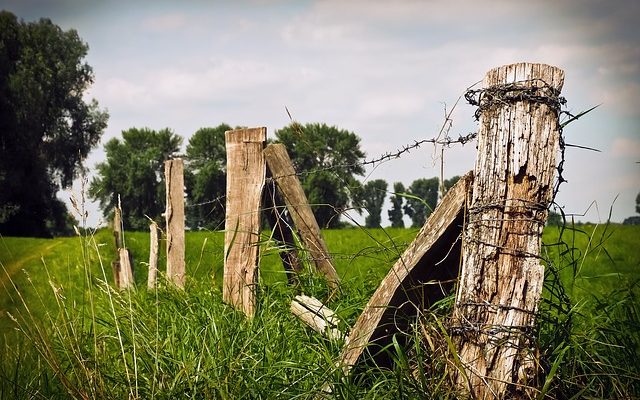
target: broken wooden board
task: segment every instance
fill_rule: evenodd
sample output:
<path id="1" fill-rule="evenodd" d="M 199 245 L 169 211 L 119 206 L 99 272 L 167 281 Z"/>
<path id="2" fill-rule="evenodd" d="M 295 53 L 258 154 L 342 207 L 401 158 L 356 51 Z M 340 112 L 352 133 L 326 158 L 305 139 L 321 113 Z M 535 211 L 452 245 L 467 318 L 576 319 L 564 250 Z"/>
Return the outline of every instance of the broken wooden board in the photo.
<path id="1" fill-rule="evenodd" d="M 394 265 L 371 298 L 349 334 L 349 340 L 344 349 L 341 358 L 341 366 L 347 370 L 359 365 L 373 362 L 379 366 L 391 366 L 391 359 L 385 347 L 392 343 L 392 338 L 395 333 L 406 331 L 410 324 L 415 321 L 419 311 L 425 310 L 451 292 L 459 272 L 461 245 L 460 236 L 462 232 L 467 199 L 473 182 L 472 172 L 463 177 L 447 193 L 421 229 L 416 238 Z M 398 335 L 397 340 L 402 343 L 403 335 Z"/>
<path id="2" fill-rule="evenodd" d="M 295 315 L 311 328 L 323 335 L 332 340 L 338 340 L 344 337 L 338 328 L 339 319 L 336 313 L 327 307 L 316 298 L 304 295 L 297 295 L 291 303 L 290 310 Z"/>

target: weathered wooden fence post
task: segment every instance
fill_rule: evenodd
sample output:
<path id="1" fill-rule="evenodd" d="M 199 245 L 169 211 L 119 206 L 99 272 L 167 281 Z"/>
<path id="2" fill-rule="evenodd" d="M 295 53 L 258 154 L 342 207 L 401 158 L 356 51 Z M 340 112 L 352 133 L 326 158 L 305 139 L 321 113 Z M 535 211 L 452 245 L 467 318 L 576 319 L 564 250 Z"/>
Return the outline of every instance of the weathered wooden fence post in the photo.
<path id="1" fill-rule="evenodd" d="M 292 163 L 284 145 L 280 144 L 271 144 L 264 150 L 269 169 L 286 204 L 298 232 L 318 270 L 326 276 L 329 286 L 334 290 L 338 287 L 340 280 L 331 260 L 329 253 L 314 215 L 308 203 L 305 193 L 297 177 Z"/>
<path id="2" fill-rule="evenodd" d="M 115 243 L 116 249 L 123 248 L 122 227 L 122 213 L 120 207 L 114 207 L 113 228 L 113 232 Z"/>
<path id="3" fill-rule="evenodd" d="M 114 280 L 114 285 L 119 289 L 130 289 L 134 284 L 131 255 L 128 250 L 124 246 L 124 240 L 122 226 L 122 211 L 120 207 L 116 206 L 114 209 L 113 228 L 113 232 L 116 250 L 116 259 L 112 263 L 112 269 Z"/>
<path id="4" fill-rule="evenodd" d="M 150 250 L 149 259 L 148 282 L 148 288 L 151 289 L 155 288 L 157 279 L 159 245 L 158 226 L 156 222 L 152 222 L 149 227 L 150 229 Z"/>
<path id="5" fill-rule="evenodd" d="M 540 64 L 519 63 L 496 68 L 488 72 L 484 80 L 484 89 L 478 92 L 476 100 L 480 124 L 478 136 L 478 152 L 475 168 L 472 198 L 463 235 L 463 259 L 451 330 L 462 367 L 456 378 L 459 385 L 477 399 L 516 398 L 527 394 L 527 387 L 535 383 L 537 368 L 532 331 L 543 285 L 544 269 L 539 256 L 542 232 L 547 216 L 547 207 L 552 199 L 555 162 L 560 137 L 558 115 L 561 102 L 559 96 L 564 80 L 564 72 L 556 67 Z"/>
<path id="6" fill-rule="evenodd" d="M 224 275 L 223 282 L 223 300 L 243 312 L 251 318 L 255 313 L 259 247 L 260 233 L 262 191 L 265 183 L 266 167 L 263 151 L 266 140 L 266 127 L 226 131 L 227 172 Z"/>
<path id="7" fill-rule="evenodd" d="M 165 216 L 166 220 L 167 242 L 166 250 L 167 254 L 167 279 L 180 288 L 184 288 L 185 278 L 185 223 L 184 200 L 184 180 L 183 173 L 184 167 L 182 159 L 165 160 L 166 200 L 166 209 Z"/>
<path id="8" fill-rule="evenodd" d="M 119 278 L 118 289 L 128 289 L 133 288 L 134 284 L 130 254 L 127 248 L 123 248 L 118 249 L 119 263 Z"/>

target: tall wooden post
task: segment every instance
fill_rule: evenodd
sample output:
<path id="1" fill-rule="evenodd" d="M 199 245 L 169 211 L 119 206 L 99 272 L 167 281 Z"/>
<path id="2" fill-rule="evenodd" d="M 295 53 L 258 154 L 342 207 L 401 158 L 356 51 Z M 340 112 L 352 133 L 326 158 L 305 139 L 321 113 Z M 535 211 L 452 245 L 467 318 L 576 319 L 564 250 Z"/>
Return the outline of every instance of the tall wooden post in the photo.
<path id="1" fill-rule="evenodd" d="M 157 279 L 158 261 L 159 245 L 158 226 L 156 222 L 152 222 L 149 227 L 150 229 L 150 250 L 149 259 L 148 282 L 148 288 L 151 289 L 155 288 Z"/>
<path id="2" fill-rule="evenodd" d="M 185 223 L 184 200 L 184 180 L 183 173 L 184 167 L 182 159 L 165 160 L 166 200 L 166 209 L 165 216 L 166 220 L 167 242 L 166 250 L 167 254 L 167 279 L 179 287 L 183 289 L 185 281 Z"/>
<path id="3" fill-rule="evenodd" d="M 458 384 L 476 399 L 515 398 L 527 395 L 527 387 L 535 383 L 537 368 L 532 333 L 543 284 L 544 270 L 539 257 L 542 231 L 547 217 L 547 207 L 552 199 L 556 154 L 559 147 L 559 96 L 564 80 L 564 72 L 556 67 L 540 64 L 521 63 L 495 68 L 487 73 L 478 99 L 479 113 L 478 153 L 475 168 L 472 198 L 463 235 L 463 260 L 455 304 L 452 330 L 462 368 L 457 375 Z"/>
<path id="4" fill-rule="evenodd" d="M 243 312 L 251 318 L 255 312 L 256 298 L 255 294 L 258 274 L 259 237 L 262 193 L 265 182 L 266 167 L 263 151 L 266 140 L 266 127 L 226 131 L 227 173 L 225 234 L 225 248 L 223 294 L 223 300 Z"/>

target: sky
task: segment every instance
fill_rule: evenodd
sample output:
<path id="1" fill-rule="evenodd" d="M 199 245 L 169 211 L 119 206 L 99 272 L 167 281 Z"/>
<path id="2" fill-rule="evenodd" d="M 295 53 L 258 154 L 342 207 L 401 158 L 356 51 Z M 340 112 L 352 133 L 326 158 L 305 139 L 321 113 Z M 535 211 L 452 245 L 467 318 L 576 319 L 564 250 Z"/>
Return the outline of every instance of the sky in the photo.
<path id="1" fill-rule="evenodd" d="M 86 60 L 94 69 L 95 81 L 86 98 L 95 98 L 111 115 L 100 145 L 90 155 L 86 163 L 91 171 L 104 157 L 103 144 L 130 127 L 170 128 L 187 140 L 198 128 L 226 123 L 233 126 L 268 127 L 268 135 L 290 123 L 289 114 L 300 123 L 321 122 L 354 132 L 361 138 L 361 146 L 369 160 L 418 140 L 436 138 L 448 112 L 453 122 L 449 134 L 454 138 L 477 130 L 473 107 L 459 99 L 466 89 L 483 78 L 488 69 L 517 62 L 545 63 L 562 68 L 566 75 L 562 95 L 568 100 L 566 110 L 575 114 L 599 104 L 599 108 L 564 128 L 565 142 L 600 150 L 596 152 L 573 147 L 567 148 L 564 175 L 568 182 L 563 184 L 555 201 L 579 221 L 604 222 L 610 217 L 615 223 L 635 214 L 635 199 L 640 190 L 640 4 L 637 0 L 493 1 L 315 1 L 241 0 L 237 1 L 35 0 L 0 0 L 0 7 L 29 22 L 46 16 L 64 29 L 75 29 L 90 48 Z M 426 144 L 402 157 L 368 169 L 362 180 L 382 179 L 409 185 L 414 179 L 438 176 L 443 162 L 445 178 L 473 170 L 476 151 L 474 142 L 442 149 Z M 104 223 L 96 204 L 88 202 L 89 226 Z M 80 185 L 76 183 L 73 189 L 58 193 L 66 202 L 72 193 L 79 197 Z M 384 210 L 383 225 L 389 224 Z"/>

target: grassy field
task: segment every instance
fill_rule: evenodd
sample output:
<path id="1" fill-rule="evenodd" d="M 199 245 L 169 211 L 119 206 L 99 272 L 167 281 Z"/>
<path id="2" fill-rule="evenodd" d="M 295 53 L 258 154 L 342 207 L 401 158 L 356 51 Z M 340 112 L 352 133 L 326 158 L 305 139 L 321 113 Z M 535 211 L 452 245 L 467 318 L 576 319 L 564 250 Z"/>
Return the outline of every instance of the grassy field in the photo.
<path id="1" fill-rule="evenodd" d="M 326 290 L 320 278 L 304 273 L 299 290 L 287 286 L 277 249 L 265 234 L 261 249 L 261 280 L 258 314 L 250 322 L 222 303 L 220 288 L 222 282 L 223 236 L 222 232 L 191 232 L 186 235 L 188 288 L 183 292 L 162 285 L 155 291 L 146 290 L 149 233 L 126 233 L 126 245 L 133 253 L 137 292 L 118 293 L 110 289 L 114 238 L 105 230 L 84 237 L 50 239 L 0 238 L 0 308 L 0 345 L 4 356 L 0 365 L 0 398 L 176 398 L 308 398 L 317 396 L 326 382 L 332 383 L 334 398 L 450 398 L 456 394 L 443 382 L 447 366 L 443 365 L 430 376 L 415 377 L 405 355 L 421 351 L 419 344 L 413 349 L 394 349 L 398 367 L 391 371 L 375 371 L 364 383 L 353 377 L 347 378 L 333 365 L 343 343 L 326 340 L 306 328 L 289 313 L 289 301 L 299 291 L 326 299 Z M 548 227 L 545 231 L 543 252 L 548 272 L 543 313 L 538 331 L 546 378 L 541 397 L 593 397 L 626 398 L 639 396 L 638 357 L 640 353 L 638 305 L 640 270 L 640 228 L 616 225 L 587 226 L 566 228 Z M 323 231 L 343 283 L 343 294 L 329 304 L 343 318 L 345 330 L 352 325 L 384 275 L 418 231 L 409 229 L 349 229 Z"/>

